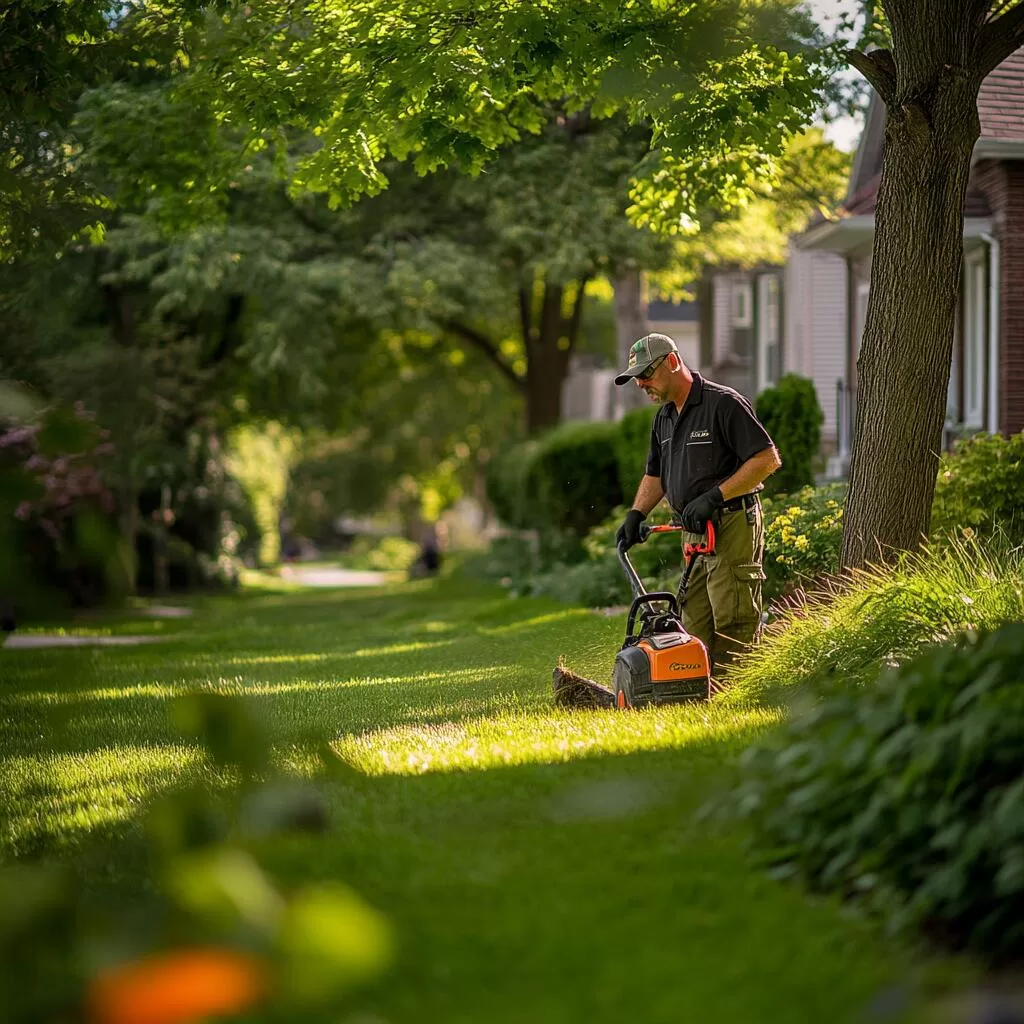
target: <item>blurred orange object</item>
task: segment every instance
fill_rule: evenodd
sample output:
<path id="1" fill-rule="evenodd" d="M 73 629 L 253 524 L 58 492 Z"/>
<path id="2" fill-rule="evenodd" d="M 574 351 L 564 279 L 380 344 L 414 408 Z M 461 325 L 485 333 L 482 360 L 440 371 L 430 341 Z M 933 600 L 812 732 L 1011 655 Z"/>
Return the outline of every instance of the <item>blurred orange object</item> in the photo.
<path id="1" fill-rule="evenodd" d="M 253 957 L 225 949 L 198 948 L 155 955 L 141 961 L 119 966 L 100 975 L 89 987 L 88 1000 L 91 1019 L 97 1024 L 191 1024 L 214 1016 L 240 1012 L 254 1005 L 266 991 L 262 963 Z"/>

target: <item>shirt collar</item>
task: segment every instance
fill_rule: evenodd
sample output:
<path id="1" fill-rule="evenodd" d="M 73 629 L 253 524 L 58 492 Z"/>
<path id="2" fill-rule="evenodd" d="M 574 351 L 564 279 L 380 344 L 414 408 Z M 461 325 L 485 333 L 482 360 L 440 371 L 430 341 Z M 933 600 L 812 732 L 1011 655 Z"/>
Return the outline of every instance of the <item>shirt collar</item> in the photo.
<path id="1" fill-rule="evenodd" d="M 663 407 L 670 418 L 674 420 L 682 415 L 687 409 L 702 403 L 704 388 L 704 380 L 698 372 L 692 370 L 692 384 L 682 409 L 677 410 L 674 402 L 670 401 Z"/>

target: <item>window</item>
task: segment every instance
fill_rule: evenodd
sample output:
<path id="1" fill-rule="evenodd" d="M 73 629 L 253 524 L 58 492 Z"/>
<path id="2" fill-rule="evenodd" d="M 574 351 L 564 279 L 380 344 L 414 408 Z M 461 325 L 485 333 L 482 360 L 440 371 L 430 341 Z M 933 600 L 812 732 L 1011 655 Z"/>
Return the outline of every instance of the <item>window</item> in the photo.
<path id="1" fill-rule="evenodd" d="M 734 281 L 731 288 L 732 304 L 732 327 L 737 328 L 750 328 L 752 324 L 752 289 L 749 281 Z"/>
<path id="2" fill-rule="evenodd" d="M 778 276 L 774 274 L 763 274 L 758 281 L 758 374 L 757 387 L 758 391 L 776 383 L 781 372 L 781 364 L 779 338 L 780 332 L 780 284 Z"/>

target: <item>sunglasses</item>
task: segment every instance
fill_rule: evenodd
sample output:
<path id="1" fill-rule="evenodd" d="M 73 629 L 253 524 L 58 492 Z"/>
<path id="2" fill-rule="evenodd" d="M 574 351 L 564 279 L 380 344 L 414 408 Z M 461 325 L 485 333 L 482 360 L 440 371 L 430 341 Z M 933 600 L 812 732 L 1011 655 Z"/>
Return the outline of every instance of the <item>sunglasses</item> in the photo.
<path id="1" fill-rule="evenodd" d="M 635 379 L 641 381 L 645 381 L 650 379 L 656 371 L 658 367 L 667 357 L 667 355 L 663 355 L 654 361 L 643 374 L 637 374 Z"/>

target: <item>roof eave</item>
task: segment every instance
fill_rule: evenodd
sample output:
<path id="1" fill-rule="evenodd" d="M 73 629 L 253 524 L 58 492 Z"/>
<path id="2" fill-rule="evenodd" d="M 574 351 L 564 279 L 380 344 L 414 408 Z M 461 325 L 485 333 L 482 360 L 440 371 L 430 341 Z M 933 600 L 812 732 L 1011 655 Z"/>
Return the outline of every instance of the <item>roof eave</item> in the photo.
<path id="1" fill-rule="evenodd" d="M 848 217 L 838 221 L 816 225 L 794 239 L 797 248 L 837 253 L 845 255 L 873 240 L 875 219 L 873 214 L 862 214 Z M 990 217 L 967 217 L 964 221 L 963 236 L 965 240 L 980 238 L 992 232 L 992 222 Z"/>
<path id="2" fill-rule="evenodd" d="M 976 143 L 972 155 L 972 166 L 980 160 L 1015 160 L 1024 159 L 1024 139 L 981 138 Z"/>
<path id="3" fill-rule="evenodd" d="M 799 248 L 840 253 L 846 253 L 871 239 L 874 231 L 874 216 L 870 214 L 848 216 L 840 220 L 827 222 L 813 226 L 795 239 L 796 244 Z"/>

